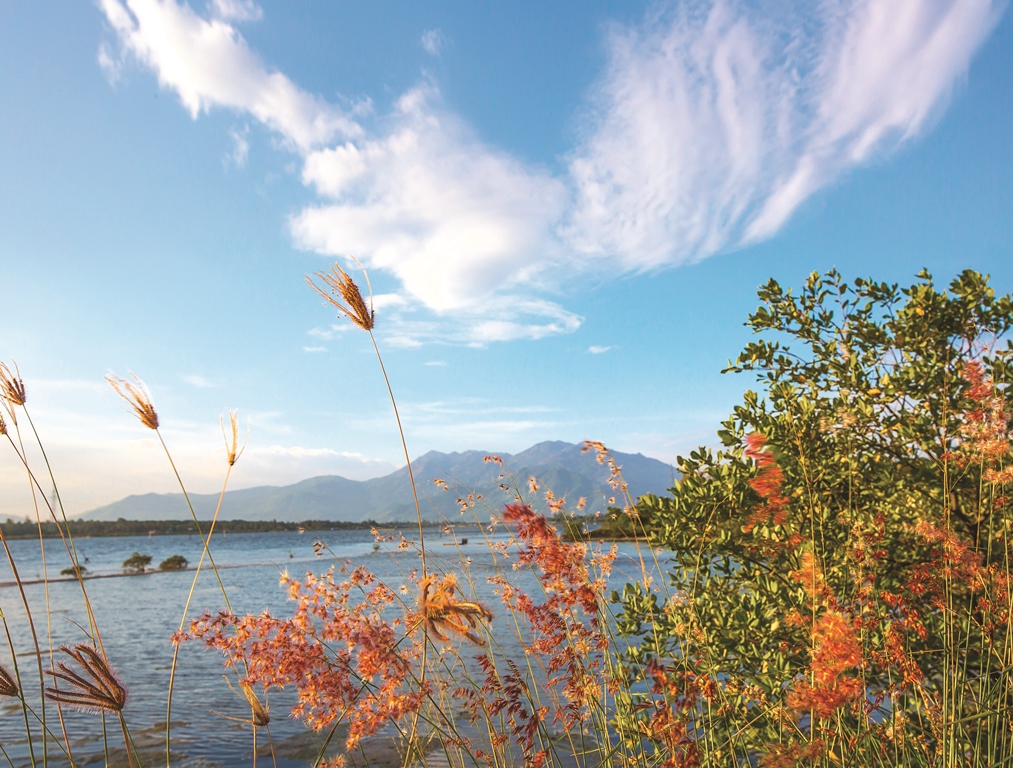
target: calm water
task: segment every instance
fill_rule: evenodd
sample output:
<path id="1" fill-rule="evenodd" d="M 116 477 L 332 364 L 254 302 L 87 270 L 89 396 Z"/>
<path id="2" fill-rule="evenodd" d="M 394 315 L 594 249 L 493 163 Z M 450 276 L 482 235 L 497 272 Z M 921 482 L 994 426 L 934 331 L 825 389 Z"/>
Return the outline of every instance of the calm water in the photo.
<path id="1" fill-rule="evenodd" d="M 180 620 L 194 572 L 156 572 L 140 576 L 89 579 L 86 584 L 108 657 L 129 691 L 126 718 L 146 766 L 164 764 L 164 730 L 168 676 L 172 657 L 170 639 Z M 417 553 L 396 551 L 391 544 L 376 552 L 369 531 L 339 531 L 320 533 L 229 534 L 215 541 L 212 550 L 234 610 L 239 613 L 271 611 L 276 616 L 290 615 L 292 608 L 278 582 L 283 568 L 295 576 L 324 571 L 337 561 L 364 564 L 394 589 L 404 582 L 404 574 L 418 565 Z M 173 765 L 182 768 L 209 766 L 252 766 L 251 726 L 210 713 L 211 709 L 239 718 L 249 718 L 249 707 L 225 685 L 221 656 L 193 642 L 182 645 L 176 676 L 172 717 Z M 153 567 L 170 555 L 181 554 L 195 566 L 202 550 L 197 536 L 78 538 L 77 547 L 80 559 L 95 576 L 120 574 L 122 562 L 135 551 L 152 556 Z M 271 734 L 280 768 L 302 768 L 313 763 L 321 738 L 286 715 L 295 702 L 293 693 L 282 691 L 271 693 Z M 441 545 L 451 539 L 426 536 L 434 567 L 457 568 L 467 564 L 483 599 L 495 610 L 497 599 L 484 579 L 495 571 L 489 551 L 479 532 L 465 532 L 472 543 L 459 547 Z M 58 581 L 49 585 L 54 646 L 87 642 L 81 592 L 77 581 Z M 39 689 L 30 633 L 18 589 L 0 586 L 0 605 L 10 628 L 28 701 L 37 705 Z M 67 711 L 65 719 L 76 762 L 87 766 L 105 765 L 99 715 Z M 0 704 L 0 742 L 16 766 L 30 765 L 20 704 L 9 699 Z M 43 575 L 38 541 L 23 540 L 8 542 L 22 580 L 27 581 Z M 190 618 L 224 607 L 220 589 L 212 571 L 202 573 L 191 607 Z M 24 587 L 41 638 L 46 633 L 45 587 L 40 583 Z M 45 541 L 50 575 L 70 564 L 62 544 L 58 539 Z M 122 757 L 122 738 L 117 722 L 108 728 L 110 752 Z M 632 575 L 637 569 L 628 547 L 616 565 Z M 534 587 L 530 573 L 507 571 L 508 577 Z M 333 552 L 317 557 L 312 543 L 322 539 Z M 13 580 L 8 562 L 2 557 L 0 583 Z M 9 647 L 0 643 L 0 659 L 12 669 Z M 50 729 L 60 731 L 55 709 L 48 708 Z M 51 750 L 51 765 L 67 765 L 66 757 Z M 505 650 L 519 657 L 520 648 L 508 644 Z M 40 757 L 40 738 L 35 735 L 36 758 Z M 259 758 L 258 765 L 272 766 L 270 758 Z"/>

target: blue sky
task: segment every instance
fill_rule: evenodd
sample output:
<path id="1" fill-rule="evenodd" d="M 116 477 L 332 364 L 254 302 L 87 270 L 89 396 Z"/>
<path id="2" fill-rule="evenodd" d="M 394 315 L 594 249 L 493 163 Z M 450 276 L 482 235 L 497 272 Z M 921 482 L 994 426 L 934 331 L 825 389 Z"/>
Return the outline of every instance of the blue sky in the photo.
<path id="1" fill-rule="evenodd" d="M 218 417 L 229 406 L 250 420 L 251 442 L 234 475 L 235 487 L 291 482 L 326 472 L 364 479 L 401 464 L 399 441 L 368 337 L 336 318 L 306 287 L 302 277 L 350 254 L 367 264 L 377 297 L 377 336 L 401 405 L 410 449 L 517 451 L 543 439 L 590 440 L 668 460 L 705 442 L 752 381 L 718 373 L 750 337 L 742 322 L 756 305 L 755 288 L 770 277 L 795 286 L 813 269 L 904 282 L 925 266 L 943 283 L 966 266 L 990 273 L 998 291 L 1013 291 L 1009 256 L 1013 237 L 1013 25 L 1004 3 L 987 0 L 837 0 L 820 4 L 747 2 L 409 3 L 128 0 L 0 2 L 0 263 L 4 289 L 0 357 L 18 362 L 69 511 L 80 512 L 131 493 L 172 490 L 174 481 L 159 448 L 101 379 L 133 370 L 148 383 L 172 449 L 192 490 L 214 491 L 225 472 Z M 29 503 L 23 472 L 10 452 L 0 462 L 0 489 L 10 514 L 25 514 Z"/>

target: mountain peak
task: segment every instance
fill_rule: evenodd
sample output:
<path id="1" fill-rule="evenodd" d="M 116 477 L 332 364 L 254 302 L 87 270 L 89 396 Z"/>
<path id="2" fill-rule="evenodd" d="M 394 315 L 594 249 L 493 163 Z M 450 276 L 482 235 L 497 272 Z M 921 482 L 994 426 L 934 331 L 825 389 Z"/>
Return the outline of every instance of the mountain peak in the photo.
<path id="1" fill-rule="evenodd" d="M 338 476 L 317 476 L 285 487 L 265 486 L 227 492 L 222 507 L 222 519 L 277 520 L 410 521 L 416 518 L 406 467 L 386 476 L 358 482 Z M 422 500 L 423 515 L 428 518 L 461 519 L 456 499 L 469 493 L 478 493 L 493 510 L 513 500 L 513 495 L 500 489 L 500 468 L 482 461 L 491 452 L 474 450 L 446 453 L 431 450 L 411 462 Z M 586 497 L 591 511 L 604 508 L 612 492 L 608 485 L 608 468 L 596 463 L 594 455 L 582 452 L 582 445 L 556 441 L 543 441 L 515 455 L 502 453 L 506 470 L 537 477 L 544 488 L 551 488 L 558 498 Z M 182 494 L 151 494 L 133 496 L 83 514 L 86 519 L 170 520 L 190 516 Z M 639 454 L 613 453 L 633 494 L 662 494 L 672 483 L 673 467 Z M 204 519 L 212 517 L 218 498 L 217 494 L 190 494 L 197 516 Z M 448 482 L 453 492 L 434 490 L 431 481 L 436 477 Z M 526 501 L 537 507 L 543 500 L 534 496 Z M 486 509 L 482 514 L 483 520 L 489 516 Z"/>

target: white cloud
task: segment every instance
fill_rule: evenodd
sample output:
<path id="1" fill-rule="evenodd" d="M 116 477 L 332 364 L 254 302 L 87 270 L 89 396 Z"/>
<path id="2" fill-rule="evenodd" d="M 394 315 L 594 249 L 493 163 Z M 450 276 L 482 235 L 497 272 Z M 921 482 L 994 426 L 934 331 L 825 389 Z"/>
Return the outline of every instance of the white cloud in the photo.
<path id="1" fill-rule="evenodd" d="M 419 348 L 423 346 L 422 342 L 415 337 L 404 335 L 392 334 L 385 337 L 386 344 L 395 348 L 410 349 Z"/>
<path id="2" fill-rule="evenodd" d="M 225 166 L 232 165 L 237 168 L 244 168 L 248 159 L 250 146 L 248 138 L 249 131 L 249 127 L 245 126 L 242 131 L 235 129 L 230 129 L 230 137 L 232 141 L 232 148 L 225 158 Z"/>
<path id="3" fill-rule="evenodd" d="M 303 346 L 303 351 L 309 353 L 319 353 L 328 351 L 326 347 L 322 346 Z"/>
<path id="4" fill-rule="evenodd" d="M 333 324 L 327 328 L 314 328 L 307 331 L 307 335 L 313 336 L 322 340 L 330 340 L 338 334 L 343 333 L 351 326 L 347 323 Z"/>
<path id="5" fill-rule="evenodd" d="M 114 86 L 119 82 L 122 72 L 122 63 L 115 58 L 106 44 L 102 43 L 99 47 L 97 58 L 100 68 L 109 83 Z"/>
<path id="6" fill-rule="evenodd" d="M 431 56 L 438 56 L 441 51 L 445 41 L 444 33 L 438 28 L 426 30 L 421 37 L 421 42 L 424 50 Z"/>
<path id="7" fill-rule="evenodd" d="M 418 319 L 425 309 L 416 302 L 384 312 L 378 312 L 376 330 L 384 342 L 402 347 L 414 347 L 435 343 L 483 347 L 493 342 L 540 339 L 552 335 L 570 333 L 580 328 L 583 318 L 550 301 L 506 295 L 498 296 L 487 296 L 482 304 L 456 310 L 446 320 Z"/>
<path id="8" fill-rule="evenodd" d="M 436 312 L 474 308 L 496 291 L 532 282 L 559 254 L 553 236 L 554 223 L 564 211 L 566 192 L 562 182 L 478 141 L 458 119 L 433 105 L 439 94 L 430 86 L 420 86 L 401 97 L 392 118 L 392 130 L 384 137 L 318 150 L 307 155 L 302 180 L 331 202 L 305 209 L 290 222 L 296 245 L 328 255 L 356 254 L 370 266 L 395 274 L 408 293 Z"/>
<path id="9" fill-rule="evenodd" d="M 170 0 L 99 0 L 100 6 L 124 50 L 152 69 L 163 87 L 175 91 L 193 119 L 217 106 L 247 112 L 303 151 L 324 144 L 335 138 L 360 135 L 361 129 L 338 108 L 298 88 L 282 73 L 269 70 L 225 18 L 202 19 L 188 4 Z M 223 3 L 228 7 L 241 7 L 245 3 Z"/>
<path id="10" fill-rule="evenodd" d="M 609 351 L 614 348 L 611 346 L 601 346 L 593 345 L 588 348 L 588 353 L 596 355 L 602 354 Z"/>
<path id="11" fill-rule="evenodd" d="M 654 14 L 640 29 L 615 28 L 610 37 L 610 62 L 600 82 L 585 137 L 569 164 L 578 200 L 566 226 L 576 250 L 636 270 L 689 262 L 775 234 L 806 199 L 856 166 L 886 154 L 922 133 L 944 106 L 955 84 L 966 74 L 972 56 L 994 26 L 1003 3 L 991 0 L 836 0 L 780 8 L 777 20 L 760 14 L 761 6 L 728 0 L 694 2 Z"/>
<path id="12" fill-rule="evenodd" d="M 264 11 L 251 0 L 213 0 L 210 4 L 210 10 L 213 16 L 224 21 L 257 21 L 262 19 Z"/>
<path id="13" fill-rule="evenodd" d="M 565 174 L 553 174 L 485 143 L 442 104 L 436 86 L 426 82 L 402 95 L 389 113 L 368 130 L 356 120 L 375 117 L 367 100 L 347 112 L 303 90 L 263 63 L 230 22 L 259 18 L 257 6 L 241 0 L 214 0 L 205 19 L 180 0 L 98 0 L 124 51 L 152 69 L 195 118 L 215 106 L 244 111 L 283 137 L 301 155 L 303 182 L 321 197 L 289 220 L 296 246 L 330 256 L 354 255 L 400 281 L 400 290 L 383 297 L 388 343 L 408 345 L 430 342 L 480 344 L 573 332 L 582 319 L 543 296 L 580 273 L 639 271 L 688 263 L 774 235 L 805 201 L 855 168 L 883 158 L 924 133 L 943 109 L 1006 5 L 1002 0 L 797 0 L 772 6 L 743 0 L 695 0 L 653 7 L 641 25 L 613 27 L 608 37 L 608 62 L 578 120 L 579 141 L 568 156 Z M 99 59 L 110 80 L 120 76 L 120 63 L 103 47 Z M 422 36 L 425 49 L 436 56 L 443 38 L 437 29 Z M 323 340 L 335 331 L 313 330 Z"/>
<path id="14" fill-rule="evenodd" d="M 438 421 L 443 417 L 453 415 L 468 415 L 474 417 L 501 414 L 520 414 L 552 413 L 556 410 L 548 406 L 534 405 L 513 406 L 492 404 L 486 399 L 474 397 L 464 397 L 451 400 L 414 403 L 406 404 L 405 411 L 415 418 L 426 416 L 433 417 Z"/>
<path id="15" fill-rule="evenodd" d="M 372 303 L 374 311 L 382 311 L 390 308 L 399 307 L 403 307 L 409 304 L 409 300 L 404 295 L 393 293 L 377 294 L 372 296 Z"/>
<path id="16" fill-rule="evenodd" d="M 187 383 L 199 388 L 213 388 L 215 385 L 203 376 L 194 374 L 195 375 L 186 375 L 182 376 L 182 380 Z"/>
<path id="17" fill-rule="evenodd" d="M 431 361 L 427 361 L 423 364 L 426 366 L 435 367 L 442 367 L 447 365 L 446 361 L 438 360 L 433 360 Z"/>
<path id="18" fill-rule="evenodd" d="M 294 483 L 309 477 L 324 475 L 339 475 L 350 479 L 361 480 L 382 476 L 394 471 L 396 467 L 387 460 L 371 458 L 357 452 L 340 451 L 325 447 L 307 447 L 296 445 L 274 444 L 264 448 L 250 448 L 240 460 L 246 463 L 245 469 L 250 476 L 256 476 L 263 471 L 267 483 L 274 485 Z"/>

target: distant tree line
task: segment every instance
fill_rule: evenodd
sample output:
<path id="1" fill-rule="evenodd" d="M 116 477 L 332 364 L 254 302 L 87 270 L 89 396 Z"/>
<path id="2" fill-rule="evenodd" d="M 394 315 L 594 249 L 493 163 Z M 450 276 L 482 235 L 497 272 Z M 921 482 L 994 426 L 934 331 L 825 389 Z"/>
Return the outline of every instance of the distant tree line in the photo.
<path id="1" fill-rule="evenodd" d="M 367 530 L 374 528 L 389 530 L 417 526 L 417 522 L 387 522 L 381 523 L 371 520 L 357 522 L 312 520 L 294 522 L 271 520 L 267 521 L 219 520 L 216 525 L 216 533 L 281 532 L 351 530 Z M 70 520 L 70 531 L 75 536 L 123 536 L 191 534 L 198 532 L 193 520 L 136 521 L 121 518 L 115 521 L 87 520 Z M 17 521 L 9 517 L 0 526 L 3 536 L 8 539 L 38 538 L 39 533 L 38 522 L 26 520 Z M 42 535 L 48 539 L 60 536 L 54 522 L 42 522 Z M 210 525 L 210 520 L 201 520 L 201 530 L 206 533 Z"/>

